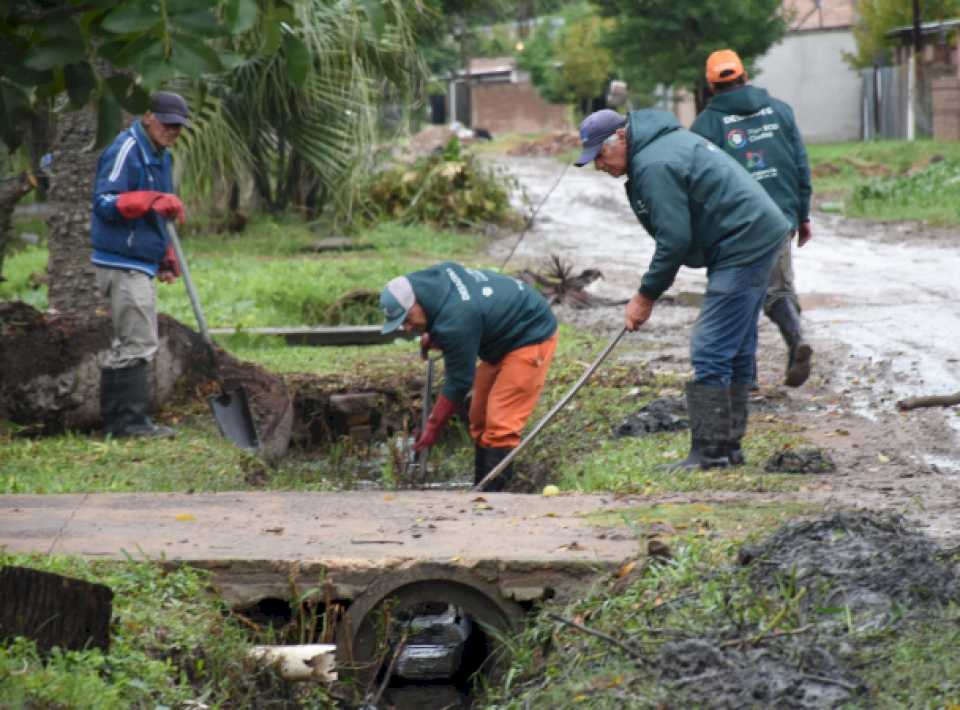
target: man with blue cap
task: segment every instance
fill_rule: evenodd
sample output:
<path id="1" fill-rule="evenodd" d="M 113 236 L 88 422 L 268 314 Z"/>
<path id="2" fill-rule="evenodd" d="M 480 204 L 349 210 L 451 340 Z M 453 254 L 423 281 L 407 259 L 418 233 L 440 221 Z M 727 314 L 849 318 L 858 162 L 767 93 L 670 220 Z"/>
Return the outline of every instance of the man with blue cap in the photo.
<path id="1" fill-rule="evenodd" d="M 731 389 L 752 383 L 757 339 L 757 323 L 771 268 L 791 229 L 786 217 L 758 183 L 736 161 L 707 140 L 683 129 L 672 113 L 650 109 L 631 112 L 625 117 L 607 108 L 589 115 L 580 126 L 583 151 L 575 163 L 579 167 L 593 161 L 596 168 L 616 177 L 627 176 L 626 195 L 637 218 L 656 243 L 653 257 L 625 311 L 625 328 L 634 332 L 650 318 L 657 299 L 671 286 L 681 266 L 707 269 L 708 283 L 701 310 L 691 338 L 691 358 L 695 376 L 685 387 L 692 442 L 686 459 L 673 465 L 675 469 L 721 467 L 743 463 L 741 443 L 747 424 L 746 402 L 735 413 L 731 407 Z"/>
<path id="2" fill-rule="evenodd" d="M 421 347 L 442 350 L 445 368 L 445 383 L 433 407 L 426 427 L 413 444 L 416 451 L 432 446 L 443 428 L 473 388 L 469 414 L 469 432 L 475 443 L 475 484 L 479 482 L 521 442 L 521 431 L 539 399 L 558 340 L 557 323 L 547 301 L 534 289 L 518 280 L 493 271 L 468 268 L 453 262 L 446 262 L 390 280 L 379 297 L 385 320 L 382 331 L 387 334 L 398 329 L 421 333 Z M 512 475 L 512 465 L 490 483 L 490 491 L 503 490 Z"/>
<path id="3" fill-rule="evenodd" d="M 92 262 L 95 267 L 98 290 L 109 302 L 114 335 L 101 370 L 100 404 L 105 434 L 116 437 L 171 437 L 174 430 L 154 423 L 149 416 L 152 397 L 149 368 L 159 346 L 155 282 L 172 283 L 181 273 L 166 227 L 168 218 L 184 222 L 184 207 L 174 191 L 172 158 L 168 149 L 176 143 L 190 115 L 185 99 L 173 92 L 155 92 L 151 97 L 148 111 L 118 135 L 98 159 L 91 223 Z"/>

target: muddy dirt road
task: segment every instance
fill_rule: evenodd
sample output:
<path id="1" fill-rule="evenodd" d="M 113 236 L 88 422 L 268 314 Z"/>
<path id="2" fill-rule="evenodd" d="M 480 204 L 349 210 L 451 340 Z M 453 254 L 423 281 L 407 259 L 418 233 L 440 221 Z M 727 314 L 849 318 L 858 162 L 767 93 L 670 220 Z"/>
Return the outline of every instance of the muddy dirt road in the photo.
<path id="1" fill-rule="evenodd" d="M 899 414 L 894 402 L 906 396 L 960 391 L 960 309 L 956 302 L 960 255 L 960 230 L 933 229 L 914 224 L 875 224 L 814 212 L 814 239 L 802 249 L 795 249 L 795 270 L 806 330 L 815 350 L 813 375 L 801 389 L 781 387 L 785 350 L 776 327 L 762 316 L 760 327 L 760 402 L 765 412 L 800 427 L 813 444 L 829 449 L 838 464 L 838 473 L 810 479 L 798 496 L 834 508 L 865 507 L 899 512 L 943 542 L 960 543 L 960 408 L 921 409 Z M 553 190 L 511 260 L 508 268 L 542 267 L 549 254 L 558 254 L 579 269 L 598 268 L 605 276 L 588 289 L 599 296 L 622 299 L 631 296 L 653 252 L 653 242 L 636 221 L 625 198 L 622 182 L 591 169 L 570 168 Z M 654 348 L 653 366 L 680 372 L 689 370 L 688 339 L 697 311 L 695 293 L 703 293 L 705 271 L 685 269 L 641 332 L 627 337 L 614 355 L 624 359 L 649 359 Z M 499 158 L 499 164 L 517 178 L 533 206 L 538 205 L 565 167 L 551 158 Z M 560 319 L 596 331 L 599 343 L 622 325 L 622 306 L 581 311 L 559 308 Z M 502 263 L 517 239 L 511 236 L 492 245 L 491 257 Z M 754 494 L 723 494 L 722 499 L 749 498 Z"/>

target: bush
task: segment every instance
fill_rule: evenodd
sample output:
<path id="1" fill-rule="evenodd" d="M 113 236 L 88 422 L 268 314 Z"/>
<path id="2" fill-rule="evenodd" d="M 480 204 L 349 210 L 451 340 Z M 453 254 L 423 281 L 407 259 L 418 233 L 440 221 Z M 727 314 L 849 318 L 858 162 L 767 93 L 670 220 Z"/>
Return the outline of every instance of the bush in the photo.
<path id="1" fill-rule="evenodd" d="M 514 216 L 510 206 L 508 192 L 513 180 L 485 167 L 471 154 L 461 150 L 459 140 L 453 136 L 441 153 L 422 158 L 411 165 L 394 166 L 374 175 L 362 193 L 361 212 L 372 222 L 389 219 L 408 224 L 418 222 L 444 228 L 474 228 L 488 224 L 501 224 L 509 222 Z"/>

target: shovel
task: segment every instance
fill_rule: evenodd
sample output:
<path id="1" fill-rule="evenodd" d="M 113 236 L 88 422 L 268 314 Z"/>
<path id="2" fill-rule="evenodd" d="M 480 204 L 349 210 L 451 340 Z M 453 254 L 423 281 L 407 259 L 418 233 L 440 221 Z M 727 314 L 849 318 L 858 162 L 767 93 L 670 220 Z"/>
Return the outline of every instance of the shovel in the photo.
<path id="1" fill-rule="evenodd" d="M 260 447 L 259 439 L 249 405 L 247 394 L 242 386 L 228 391 L 224 389 L 217 366 L 217 376 L 221 393 L 208 399 L 212 411 L 222 436 L 243 449 L 255 451 Z M 208 349 L 212 362 L 217 365 L 216 351 L 202 310 L 176 230 L 172 221 L 166 221 L 167 231 L 175 252 L 190 301 L 203 339 Z"/>
<path id="2" fill-rule="evenodd" d="M 423 402 L 420 430 L 421 432 L 426 430 L 427 425 L 432 405 L 432 396 L 434 373 L 434 360 L 427 353 L 426 360 L 426 374 L 422 398 Z M 430 447 L 425 447 L 419 453 L 416 464 L 419 471 L 419 476 L 421 484 L 426 483 L 427 473 L 427 464 Z"/>
<path id="3" fill-rule="evenodd" d="M 569 401 L 597 369 L 626 333 L 627 329 L 623 328 L 618 334 L 614 336 L 605 348 L 579 379 L 557 404 L 536 424 L 531 432 L 498 464 L 478 483 L 470 490 L 474 491 L 484 491 L 489 483 L 500 475 L 520 452 L 526 447 Z"/>

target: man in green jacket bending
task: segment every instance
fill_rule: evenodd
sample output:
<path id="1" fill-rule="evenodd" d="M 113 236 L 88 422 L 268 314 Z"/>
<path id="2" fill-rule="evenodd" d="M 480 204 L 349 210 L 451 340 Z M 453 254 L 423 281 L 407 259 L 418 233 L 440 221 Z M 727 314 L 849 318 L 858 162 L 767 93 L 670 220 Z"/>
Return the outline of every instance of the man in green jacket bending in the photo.
<path id="1" fill-rule="evenodd" d="M 714 143 L 745 167 L 775 201 L 798 234 L 798 247 L 804 246 L 812 236 L 810 217 L 811 182 L 808 158 L 792 110 L 788 105 L 772 97 L 764 90 L 747 84 L 748 76 L 739 57 L 734 51 L 727 49 L 712 53 L 706 62 L 706 76 L 714 95 L 690 129 Z M 772 272 L 763 307 L 764 312 L 779 328 L 788 350 L 785 384 L 797 388 L 806 381 L 810 373 L 812 349 L 803 336 L 799 302 L 794 286 L 792 263 L 792 239 L 787 239 Z"/>
<path id="2" fill-rule="evenodd" d="M 683 129 L 672 114 L 656 110 L 631 111 L 626 118 L 607 108 L 589 115 L 579 127 L 584 149 L 575 164 L 581 166 L 593 161 L 596 168 L 616 177 L 627 175 L 626 193 L 634 213 L 656 243 L 654 254 L 637 292 L 625 307 L 625 327 L 634 332 L 649 319 L 657 299 L 669 288 L 681 266 L 707 268 L 708 282 L 701 311 L 692 335 L 691 351 L 694 379 L 685 386 L 691 429 L 690 455 L 676 466 L 709 468 L 743 463 L 741 443 L 747 424 L 747 398 L 731 399 L 732 392 L 746 393 L 753 379 L 758 317 L 772 265 L 790 231 L 790 223 L 758 183 L 731 158 L 705 139 Z"/>
<path id="3" fill-rule="evenodd" d="M 422 333 L 421 347 L 441 349 L 445 366 L 445 383 L 426 424 L 413 446 L 418 451 L 430 446 L 472 388 L 473 392 L 469 414 L 471 438 L 475 441 L 475 484 L 479 482 L 520 443 L 523 426 L 536 406 L 557 344 L 557 322 L 547 302 L 537 291 L 518 280 L 492 271 L 467 268 L 452 262 L 446 262 L 390 280 L 381 293 L 380 302 L 385 318 L 384 333 L 402 329 Z M 503 490 L 512 475 L 512 464 L 488 487 L 490 491 Z"/>

